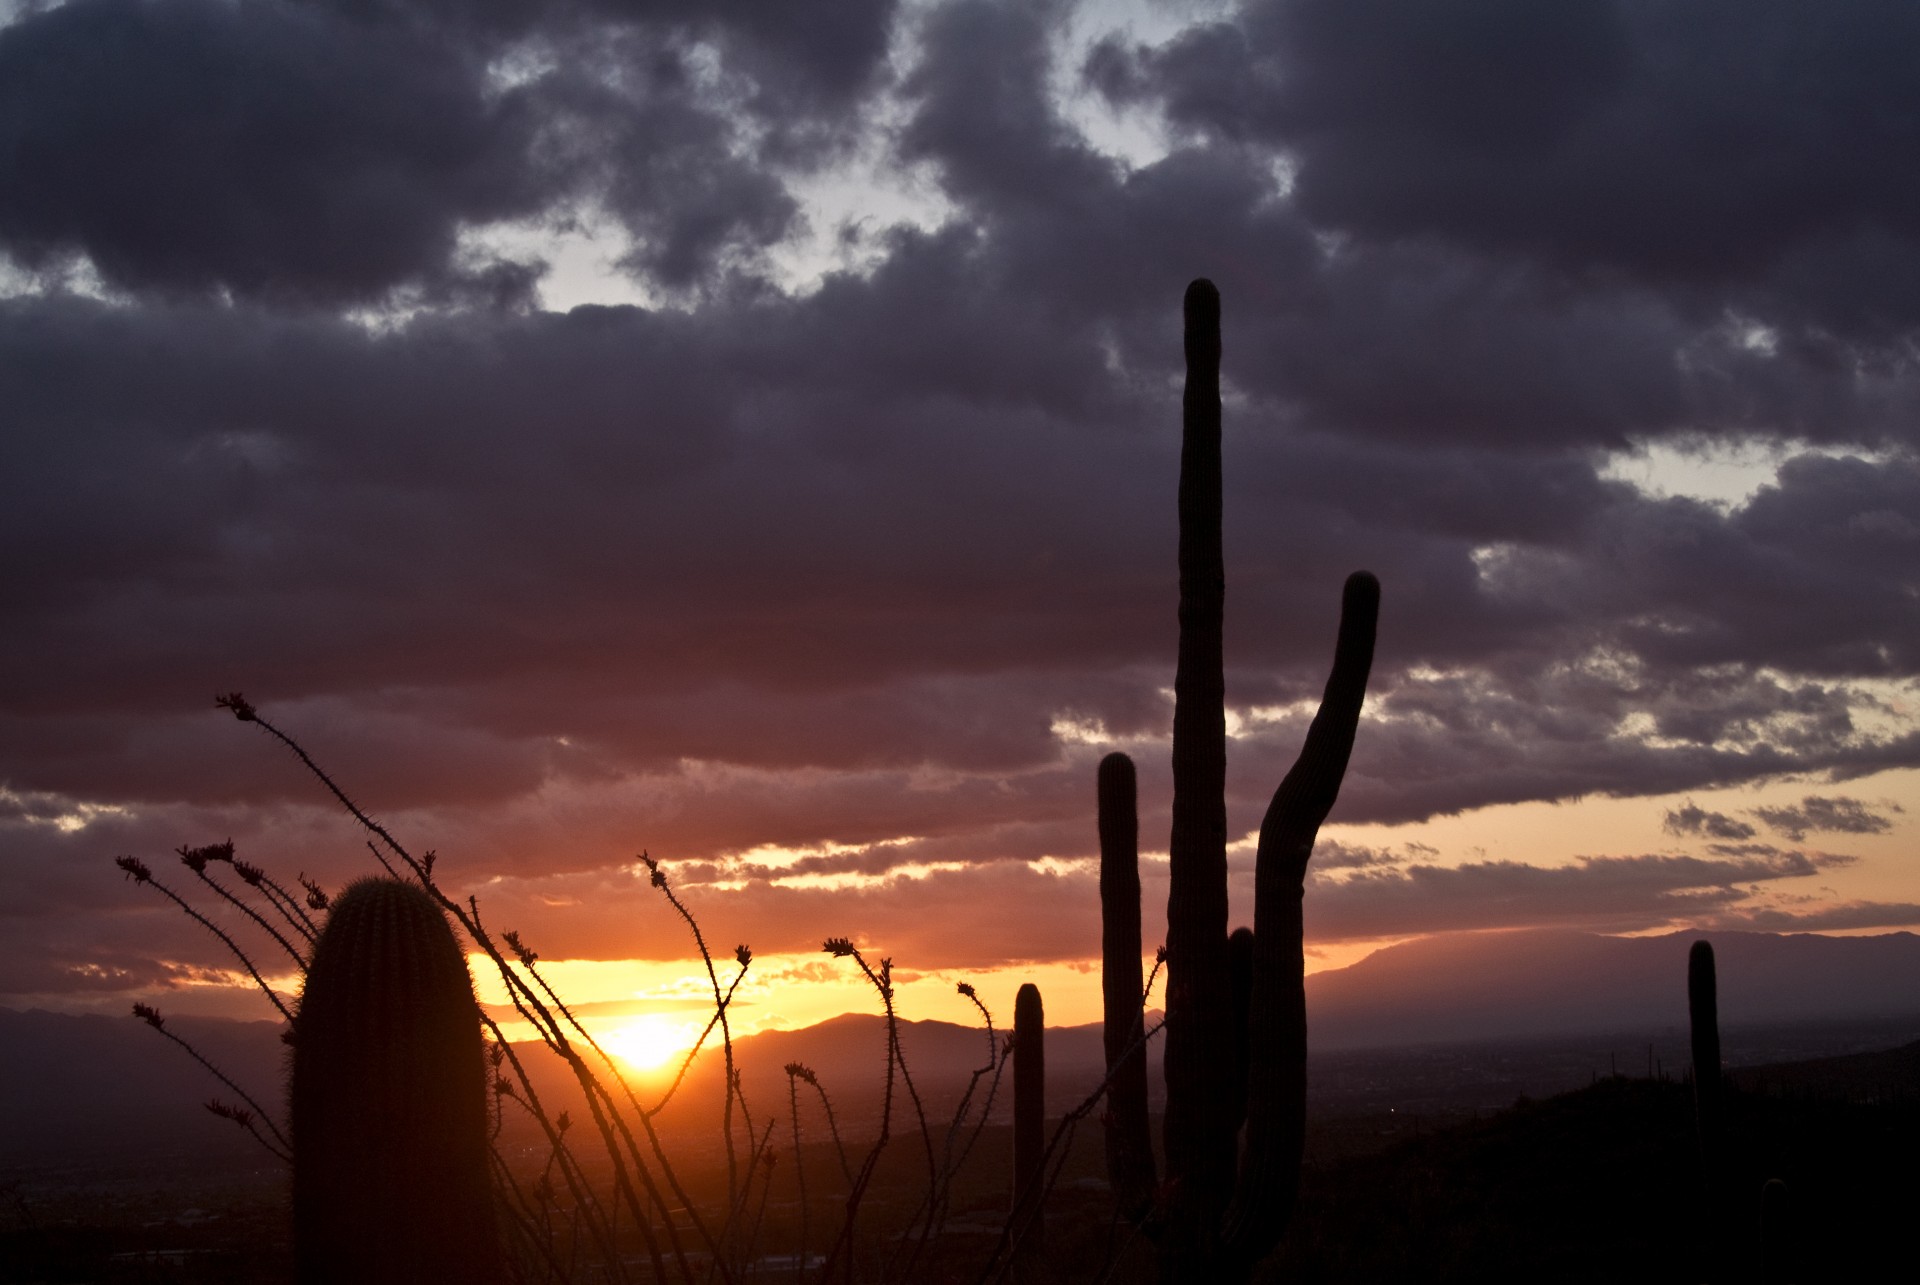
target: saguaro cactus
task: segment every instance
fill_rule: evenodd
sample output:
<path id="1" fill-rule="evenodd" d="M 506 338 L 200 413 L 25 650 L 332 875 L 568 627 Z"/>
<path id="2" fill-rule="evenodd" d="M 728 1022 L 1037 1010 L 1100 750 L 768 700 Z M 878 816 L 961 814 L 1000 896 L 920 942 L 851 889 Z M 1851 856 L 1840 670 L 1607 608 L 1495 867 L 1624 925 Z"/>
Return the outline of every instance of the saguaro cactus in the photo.
<path id="1" fill-rule="evenodd" d="M 1717 1014 L 1717 982 L 1714 952 L 1708 940 L 1696 940 L 1690 948 L 1688 966 L 1688 995 L 1694 1100 L 1703 1158 L 1709 1169 L 1717 1162 L 1723 1113 L 1722 1096 L 1721 1053 Z"/>
<path id="2" fill-rule="evenodd" d="M 1044 1020 L 1041 993 L 1034 984 L 1022 984 L 1016 995 L 1013 1047 L 1014 1081 L 1013 1183 L 1012 1216 L 1019 1257 L 1033 1254 L 1044 1242 L 1042 1199 L 1045 1178 L 1043 1164 L 1046 1145 L 1044 1126 L 1045 1068 Z"/>
<path id="3" fill-rule="evenodd" d="M 1233 957 L 1227 931 L 1225 772 L 1219 365 L 1221 352 L 1219 295 L 1210 281 L 1191 284 L 1185 297 L 1186 386 L 1179 504 L 1180 628 L 1173 741 L 1174 792 L 1169 899 L 1165 1142 L 1167 1203 L 1161 1241 L 1164 1276 L 1173 1281 L 1243 1281 L 1277 1242 L 1295 1198 L 1304 1136 L 1306 1040 L 1301 906 L 1306 868 L 1317 832 L 1334 802 L 1349 759 L 1372 659 L 1380 587 L 1372 575 L 1358 571 L 1346 581 L 1333 671 L 1303 748 L 1266 810 L 1258 841 L 1250 990 L 1244 1020 L 1236 1012 Z M 1245 1144 L 1236 1147 L 1241 1102 L 1245 1104 Z M 1109 949 L 1106 967 L 1127 968 Z"/>
<path id="4" fill-rule="evenodd" d="M 1725 1106 L 1717 1012 L 1717 984 L 1714 952 L 1709 942 L 1698 939 L 1690 947 L 1687 978 L 1693 1087 L 1702 1169 L 1703 1218 L 1699 1231 L 1711 1281 L 1727 1279 L 1727 1199 L 1724 1148 Z"/>
<path id="5" fill-rule="evenodd" d="M 422 888 L 377 877 L 356 882 L 340 895 L 314 948 L 295 1024 L 290 1099 L 294 1166 L 293 1197 L 297 1278 L 302 1285 L 411 1285 L 424 1279 L 492 1284 L 504 1279 L 490 1180 L 486 1066 L 475 999 L 465 960 L 441 910 Z"/>
<path id="6" fill-rule="evenodd" d="M 1133 762 L 1123 753 L 1111 753 L 1100 762 L 1097 779 L 1098 831 L 1101 849 L 1100 889 L 1103 913 L 1103 964 L 1104 1046 L 1108 1068 L 1108 1110 L 1104 1119 L 1107 1164 L 1111 1189 L 1124 1216 L 1136 1221 L 1148 1212 L 1157 1183 L 1148 1112 L 1148 1071 L 1144 1038 L 1136 774 Z"/>

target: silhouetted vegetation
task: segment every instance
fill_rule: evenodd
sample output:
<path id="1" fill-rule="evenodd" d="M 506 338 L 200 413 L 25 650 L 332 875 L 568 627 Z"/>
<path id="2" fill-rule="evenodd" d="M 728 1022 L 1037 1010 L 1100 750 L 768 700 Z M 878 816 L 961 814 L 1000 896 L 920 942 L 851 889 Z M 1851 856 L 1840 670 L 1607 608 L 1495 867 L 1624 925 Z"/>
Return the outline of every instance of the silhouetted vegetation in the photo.
<path id="1" fill-rule="evenodd" d="M 1044 1021 L 1042 995 L 1032 983 L 1021 986 L 1016 997 L 1013 1051 L 1014 1067 L 1014 1107 L 1011 1217 L 1014 1239 L 1023 1257 L 1038 1252 L 1044 1241 L 1045 1132 L 1044 1107 L 1046 1085 Z"/>
<path id="2" fill-rule="evenodd" d="M 1103 764 L 1099 786 L 1105 967 L 1116 975 L 1105 991 L 1110 1075 L 1127 1080 L 1128 1096 L 1116 1113 L 1112 1166 L 1122 1203 L 1158 1240 L 1168 1280 L 1218 1281 L 1244 1278 L 1273 1247 L 1285 1226 L 1297 1190 L 1305 1129 L 1307 1052 L 1302 910 L 1305 873 L 1317 832 L 1336 799 L 1351 751 L 1372 658 L 1380 590 L 1375 577 L 1360 571 L 1347 579 L 1332 674 L 1300 755 L 1273 796 L 1260 830 L 1256 861 L 1254 930 L 1228 935 L 1225 690 L 1222 627 L 1225 580 L 1222 541 L 1220 298 L 1211 281 L 1191 283 L 1184 304 L 1187 367 L 1179 496 L 1180 625 L 1172 752 L 1174 785 L 1167 946 L 1165 1184 L 1152 1208 L 1141 1209 L 1137 1192 L 1151 1181 L 1151 1162 L 1140 1154 L 1131 1065 L 1113 1053 L 1138 1026 L 1138 878 L 1132 871 L 1131 770 Z"/>

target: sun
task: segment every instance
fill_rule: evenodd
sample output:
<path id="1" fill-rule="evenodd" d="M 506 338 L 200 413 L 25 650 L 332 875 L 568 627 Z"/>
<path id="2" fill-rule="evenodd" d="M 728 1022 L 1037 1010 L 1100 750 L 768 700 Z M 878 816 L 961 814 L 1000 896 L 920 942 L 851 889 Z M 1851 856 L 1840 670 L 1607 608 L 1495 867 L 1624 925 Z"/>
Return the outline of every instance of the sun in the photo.
<path id="1" fill-rule="evenodd" d="M 613 1055 L 633 1069 L 645 1071 L 657 1069 L 685 1051 L 689 1040 L 680 1024 L 658 1015 L 643 1015 L 624 1019 L 596 1035 L 599 1043 Z"/>

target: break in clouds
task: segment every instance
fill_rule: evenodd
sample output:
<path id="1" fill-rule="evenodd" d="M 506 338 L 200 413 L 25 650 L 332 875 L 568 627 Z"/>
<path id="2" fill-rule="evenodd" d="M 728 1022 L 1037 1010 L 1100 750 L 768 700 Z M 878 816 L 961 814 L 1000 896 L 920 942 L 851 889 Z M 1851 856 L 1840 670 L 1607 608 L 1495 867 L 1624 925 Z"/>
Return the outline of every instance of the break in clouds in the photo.
<path id="1" fill-rule="evenodd" d="M 1879 3 L 1444 0 L 828 3 L 28 0 L 0 25 L 0 846 L 8 868 L 6 994 L 54 994 L 154 984 L 215 959 L 190 929 L 115 883 L 108 859 L 232 837 L 257 860 L 338 883 L 368 858 L 289 757 L 211 708 L 215 691 L 244 690 L 395 825 L 557 954 L 677 954 L 679 941 L 634 940 L 632 853 L 666 857 L 730 937 L 796 951 L 848 931 L 930 966 L 1084 955 L 1094 938 L 1089 879 L 1094 761 L 1116 745 L 1140 760 L 1145 846 L 1165 834 L 1181 287 L 1207 274 L 1225 294 L 1232 821 L 1249 831 L 1297 745 L 1327 663 L 1342 576 L 1367 566 L 1386 593 L 1372 696 L 1336 821 L 1406 823 L 1504 802 L 1681 793 L 1790 775 L 1812 782 L 1803 803 L 1732 816 L 1686 805 L 1665 824 L 1694 854 L 1598 855 L 1561 869 L 1332 847 L 1308 929 L 1325 940 L 1516 924 L 1854 926 L 1913 922 L 1915 907 L 1865 903 L 1796 912 L 1749 894 L 1839 860 L 1806 845 L 1905 823 L 1839 783 L 1920 761 L 1912 704 L 1920 662 L 1920 182 L 1913 177 L 1920 11 Z M 1634 480 L 1640 459 L 1744 461 L 1727 495 Z"/>

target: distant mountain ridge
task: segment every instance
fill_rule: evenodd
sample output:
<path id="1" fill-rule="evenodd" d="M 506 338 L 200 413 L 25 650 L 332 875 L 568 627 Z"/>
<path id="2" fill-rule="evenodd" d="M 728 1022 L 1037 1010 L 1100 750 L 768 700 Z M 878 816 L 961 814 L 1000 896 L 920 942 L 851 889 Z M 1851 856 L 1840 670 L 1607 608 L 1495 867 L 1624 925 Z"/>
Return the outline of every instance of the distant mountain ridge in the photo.
<path id="1" fill-rule="evenodd" d="M 1698 932 L 1626 939 L 1552 930 L 1439 936 L 1384 949 L 1347 968 L 1323 971 L 1307 979 L 1310 1041 L 1314 1052 L 1685 1029 L 1685 957 Z M 0 1095 L 0 1170 L 19 1164 L 82 1163 L 210 1148 L 229 1158 L 257 1156 L 253 1143 L 199 1109 L 208 1098 L 234 1096 L 138 1019 L 0 1010 L 0 1048 L 8 1051 L 7 1091 Z M 1711 933 L 1717 956 L 1722 1027 L 1920 1015 L 1920 936 L 1905 932 L 1868 937 Z M 803 1029 L 767 1032 L 735 1041 L 736 1060 L 752 1102 L 785 1104 L 787 1062 L 806 1063 L 851 1117 L 876 1102 L 884 1080 L 885 1019 L 854 1013 Z M 985 1031 L 936 1021 L 902 1021 L 901 1042 L 931 1118 L 942 1119 L 990 1050 Z M 278 1106 L 285 1052 L 277 1023 L 176 1019 L 169 1021 L 272 1109 Z M 1056 1111 L 1082 1098 L 1101 1078 L 1104 1053 L 1098 1025 L 1048 1030 L 1049 1106 Z M 718 1093 L 720 1058 L 705 1055 L 672 1112 L 694 1120 Z M 558 1061 L 542 1054 L 530 1060 L 557 1103 L 573 1092 Z"/>
<path id="2" fill-rule="evenodd" d="M 1711 940 L 1717 959 L 1720 1019 L 1723 1026 L 1920 1014 L 1920 936 L 1903 932 L 1861 937 L 1682 932 L 1632 939 L 1552 929 L 1512 932 L 1446 934 L 1385 948 L 1346 968 L 1324 971 L 1307 978 L 1310 1039 L 1315 1048 L 1329 1049 L 1537 1037 L 1686 1025 L 1686 957 L 1694 940 Z"/>

